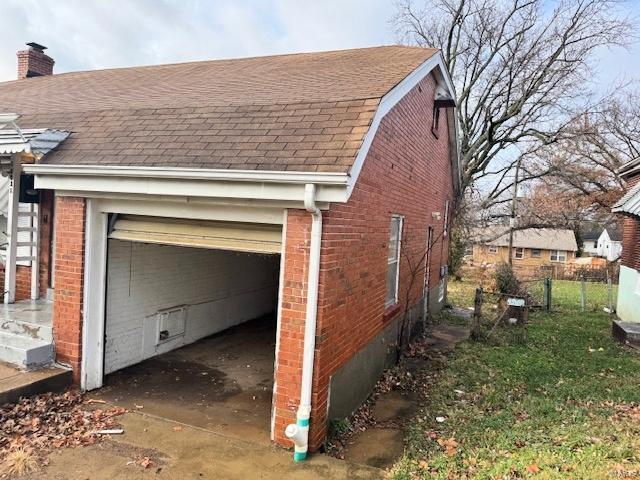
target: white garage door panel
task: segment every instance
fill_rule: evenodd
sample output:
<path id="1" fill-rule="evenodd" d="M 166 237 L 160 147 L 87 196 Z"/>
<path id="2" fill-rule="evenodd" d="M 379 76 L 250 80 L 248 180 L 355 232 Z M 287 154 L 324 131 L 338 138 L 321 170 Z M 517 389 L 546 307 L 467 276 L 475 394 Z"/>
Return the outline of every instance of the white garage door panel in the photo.
<path id="1" fill-rule="evenodd" d="M 281 253 L 281 226 L 234 222 L 221 222 L 190 220 L 129 215 L 119 215 L 109 237 L 114 239 L 138 242 L 204 248 L 228 250 L 258 253 Z"/>

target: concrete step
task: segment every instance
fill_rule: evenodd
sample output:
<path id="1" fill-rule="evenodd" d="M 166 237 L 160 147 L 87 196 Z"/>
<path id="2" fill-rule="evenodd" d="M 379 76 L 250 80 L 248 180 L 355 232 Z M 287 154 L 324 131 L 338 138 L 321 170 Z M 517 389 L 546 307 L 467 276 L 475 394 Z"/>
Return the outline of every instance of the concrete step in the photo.
<path id="1" fill-rule="evenodd" d="M 22 335 L 18 335 L 4 332 L 0 332 L 0 362 L 8 363 L 23 369 L 32 369 L 51 364 L 53 361 L 54 356 L 53 343 L 32 338 Z"/>
<path id="2" fill-rule="evenodd" d="M 631 343 L 636 345 L 640 345 L 640 323 L 632 322 L 627 322 L 619 320 L 614 320 L 612 323 L 612 334 L 618 341 Z"/>
<path id="3" fill-rule="evenodd" d="M 0 406 L 7 403 L 13 403 L 17 401 L 22 397 L 26 397 L 37 394 L 51 391 L 56 392 L 61 391 L 71 385 L 72 381 L 72 374 L 71 370 L 57 367 L 47 367 L 33 371 L 28 371 L 20 370 L 9 365 L 0 363 Z"/>
<path id="4" fill-rule="evenodd" d="M 0 321 L 0 332 L 9 333 L 47 342 L 51 343 L 53 339 L 52 328 L 51 324 L 36 323 L 28 321 L 16 320 L 7 320 L 3 321 Z"/>

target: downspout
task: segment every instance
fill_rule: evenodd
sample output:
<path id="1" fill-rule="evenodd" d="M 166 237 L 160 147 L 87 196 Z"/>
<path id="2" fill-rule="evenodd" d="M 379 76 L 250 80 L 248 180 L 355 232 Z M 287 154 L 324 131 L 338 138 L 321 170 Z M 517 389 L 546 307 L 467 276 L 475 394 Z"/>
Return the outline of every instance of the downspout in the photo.
<path id="1" fill-rule="evenodd" d="M 316 184 L 305 184 L 304 203 L 306 210 L 311 213 L 312 218 L 307 289 L 307 298 L 304 337 L 304 344 L 300 401 L 295 424 L 288 425 L 285 430 L 285 435 L 294 442 L 294 461 L 298 462 L 306 459 L 308 448 L 309 421 L 311 409 L 312 386 L 318 298 L 322 225 L 322 214 L 316 203 Z"/>

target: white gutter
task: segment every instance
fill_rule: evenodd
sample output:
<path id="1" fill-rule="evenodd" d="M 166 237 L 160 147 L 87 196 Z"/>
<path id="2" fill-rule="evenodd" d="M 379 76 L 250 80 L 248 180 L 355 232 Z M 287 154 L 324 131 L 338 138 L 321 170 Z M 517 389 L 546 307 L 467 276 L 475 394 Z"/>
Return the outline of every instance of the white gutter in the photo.
<path id="1" fill-rule="evenodd" d="M 296 424 L 291 424 L 286 427 L 285 435 L 294 442 L 294 461 L 301 461 L 306 458 L 308 449 L 308 437 L 311 406 L 313 371 L 317 314 L 322 225 L 322 214 L 316 203 L 316 186 L 308 183 L 305 187 L 305 195 L 304 202 L 305 208 L 312 214 L 312 223 L 310 245 L 306 312 L 304 338 L 304 344 L 300 401 Z"/>
<path id="2" fill-rule="evenodd" d="M 347 185 L 349 175 L 345 173 L 325 172 L 327 173 L 309 172 L 254 170 L 209 169 L 170 167 L 148 167 L 100 165 L 66 165 L 30 164 L 24 166 L 24 173 L 40 175 L 86 176 L 145 178 L 194 180 L 212 180 L 257 182 L 294 183 L 303 184 L 312 183 L 334 185 Z"/>

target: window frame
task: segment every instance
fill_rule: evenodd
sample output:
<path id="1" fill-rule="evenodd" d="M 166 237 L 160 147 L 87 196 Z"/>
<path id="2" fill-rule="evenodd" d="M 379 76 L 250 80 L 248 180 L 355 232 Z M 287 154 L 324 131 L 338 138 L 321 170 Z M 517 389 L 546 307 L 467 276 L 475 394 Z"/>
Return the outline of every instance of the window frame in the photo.
<path id="1" fill-rule="evenodd" d="M 550 260 L 551 262 L 562 263 L 566 263 L 567 259 L 567 251 L 563 250 L 550 250 Z M 556 255 L 556 259 L 554 259 L 554 251 Z M 562 253 L 562 260 L 560 253 Z"/>
<path id="2" fill-rule="evenodd" d="M 531 257 L 534 258 L 541 258 L 541 249 L 537 249 L 533 248 L 532 250 L 531 248 Z"/>
<path id="3" fill-rule="evenodd" d="M 525 249 L 522 247 L 513 247 L 513 258 L 516 259 L 524 259 L 525 255 Z M 520 256 L 518 256 L 518 251 L 520 254 Z"/>
<path id="4" fill-rule="evenodd" d="M 388 278 L 389 270 L 393 264 L 395 267 L 395 282 L 393 299 L 386 298 L 389 296 L 388 285 L 386 286 L 385 297 L 385 308 L 389 308 L 398 304 L 399 283 L 400 273 L 400 265 L 402 242 L 402 235 L 404 223 L 404 216 L 399 214 L 392 214 L 390 220 L 389 239 L 389 243 L 387 247 L 387 280 Z M 398 236 L 396 240 L 396 252 L 395 259 L 391 260 L 389 256 L 389 252 L 391 248 L 393 222 L 398 220 Z"/>

